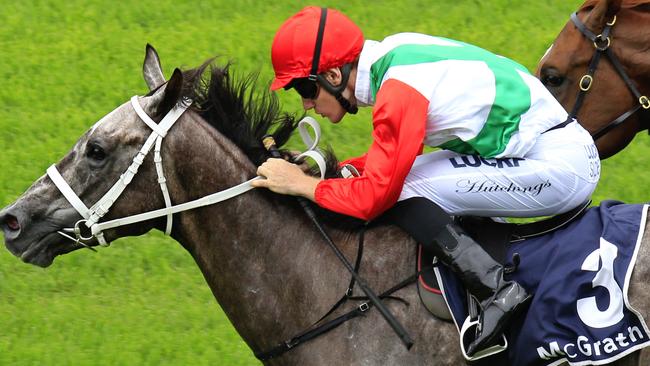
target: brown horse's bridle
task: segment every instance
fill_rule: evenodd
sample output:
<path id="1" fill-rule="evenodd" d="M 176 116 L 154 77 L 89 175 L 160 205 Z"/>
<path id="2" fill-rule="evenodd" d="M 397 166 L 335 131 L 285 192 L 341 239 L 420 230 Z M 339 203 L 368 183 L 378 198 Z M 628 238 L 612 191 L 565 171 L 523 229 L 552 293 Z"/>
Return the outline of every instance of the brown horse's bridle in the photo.
<path id="1" fill-rule="evenodd" d="M 579 19 L 577 13 L 571 14 L 571 19 L 580 32 L 594 44 L 595 52 L 590 63 L 586 74 L 581 77 L 579 84 L 579 89 L 576 101 L 570 114 L 570 119 L 575 118 L 584 101 L 585 96 L 590 89 L 592 85 L 595 72 L 602 55 L 605 54 L 625 83 L 638 101 L 636 105 L 591 135 L 595 141 L 625 121 L 631 116 L 638 111 L 648 111 L 650 108 L 650 99 L 646 96 L 641 94 L 638 89 L 625 71 L 619 60 L 610 48 L 611 44 L 610 33 L 617 19 L 615 14 L 611 21 L 607 22 L 601 34 L 597 35 L 586 27 L 584 23 Z"/>

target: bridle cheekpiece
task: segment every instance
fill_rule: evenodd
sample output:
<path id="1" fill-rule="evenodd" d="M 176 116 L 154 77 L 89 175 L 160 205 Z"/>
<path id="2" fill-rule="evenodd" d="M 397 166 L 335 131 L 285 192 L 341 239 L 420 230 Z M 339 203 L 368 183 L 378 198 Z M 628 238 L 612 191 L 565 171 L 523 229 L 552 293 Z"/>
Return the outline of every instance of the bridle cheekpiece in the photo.
<path id="1" fill-rule="evenodd" d="M 610 34 L 617 20 L 616 14 L 611 21 L 607 22 L 603 30 L 600 34 L 596 34 L 586 27 L 586 26 L 578 17 L 577 11 L 571 15 L 571 20 L 584 37 L 590 40 L 595 48 L 595 52 L 588 67 L 587 73 L 583 75 L 579 82 L 579 89 L 576 101 L 570 113 L 570 119 L 575 118 L 583 103 L 586 94 L 591 88 L 597 67 L 602 55 L 605 54 L 638 102 L 633 107 L 608 124 L 592 134 L 593 139 L 596 140 L 604 135 L 625 121 L 632 115 L 640 110 L 650 110 L 650 99 L 646 96 L 641 94 L 631 79 L 627 74 L 618 58 L 611 49 L 612 39 Z"/>

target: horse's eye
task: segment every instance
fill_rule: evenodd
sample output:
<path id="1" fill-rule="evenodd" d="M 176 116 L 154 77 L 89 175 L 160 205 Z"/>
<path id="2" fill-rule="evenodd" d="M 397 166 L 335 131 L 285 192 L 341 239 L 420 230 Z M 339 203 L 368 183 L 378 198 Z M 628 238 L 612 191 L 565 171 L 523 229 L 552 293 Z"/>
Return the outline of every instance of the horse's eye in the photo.
<path id="1" fill-rule="evenodd" d="M 546 86 L 549 87 L 558 87 L 564 82 L 564 78 L 562 76 L 554 75 L 546 75 L 541 78 L 542 83 Z"/>
<path id="2" fill-rule="evenodd" d="M 99 145 L 95 144 L 91 144 L 87 146 L 86 156 L 89 158 L 95 161 L 102 161 L 106 158 L 106 154 L 105 152 Z"/>

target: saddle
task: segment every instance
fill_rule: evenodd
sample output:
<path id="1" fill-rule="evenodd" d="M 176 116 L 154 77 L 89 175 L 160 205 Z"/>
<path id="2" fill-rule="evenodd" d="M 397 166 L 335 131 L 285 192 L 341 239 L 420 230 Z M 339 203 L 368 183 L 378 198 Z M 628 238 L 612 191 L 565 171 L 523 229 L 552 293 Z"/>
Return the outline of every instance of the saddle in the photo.
<path id="1" fill-rule="evenodd" d="M 542 220 L 530 223 L 521 224 L 501 222 L 489 217 L 464 216 L 455 218 L 456 222 L 471 236 L 497 261 L 503 265 L 507 271 L 516 271 L 520 259 L 516 254 L 511 258 L 506 258 L 507 247 L 511 243 L 547 234 L 564 227 L 581 216 L 592 202 L 588 201 L 567 212 Z M 423 304 L 434 316 L 447 321 L 452 319 L 438 282 L 434 267 L 436 259 L 432 254 L 423 250 L 421 245 L 418 245 L 416 267 L 418 275 L 418 293 Z M 399 202 L 390 211 L 390 220 L 403 220 L 416 221 L 418 225 L 429 225 L 426 215 L 418 215 L 418 202 L 413 199 Z"/>

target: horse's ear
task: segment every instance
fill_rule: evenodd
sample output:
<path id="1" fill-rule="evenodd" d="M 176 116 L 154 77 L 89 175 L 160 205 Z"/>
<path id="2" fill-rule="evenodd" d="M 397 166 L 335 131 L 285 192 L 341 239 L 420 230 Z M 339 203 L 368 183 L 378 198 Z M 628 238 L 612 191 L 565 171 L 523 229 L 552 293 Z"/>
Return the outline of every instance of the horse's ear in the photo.
<path id="1" fill-rule="evenodd" d="M 585 19 L 585 24 L 591 29 L 600 29 L 604 26 L 605 22 L 610 22 L 613 18 L 619 11 L 621 7 L 622 0 L 601 0 L 596 4 L 586 20 Z"/>
<path id="2" fill-rule="evenodd" d="M 143 76 L 146 83 L 150 90 L 153 90 L 163 84 L 165 80 L 160 61 L 159 57 L 154 47 L 149 44 L 146 45 L 144 64 L 143 62 Z"/>
<path id="3" fill-rule="evenodd" d="M 156 107 L 156 116 L 163 116 L 167 114 L 171 109 L 177 105 L 183 89 L 183 76 L 181 71 L 177 68 L 176 68 L 173 73 L 169 80 L 165 86 L 162 98 Z"/>

